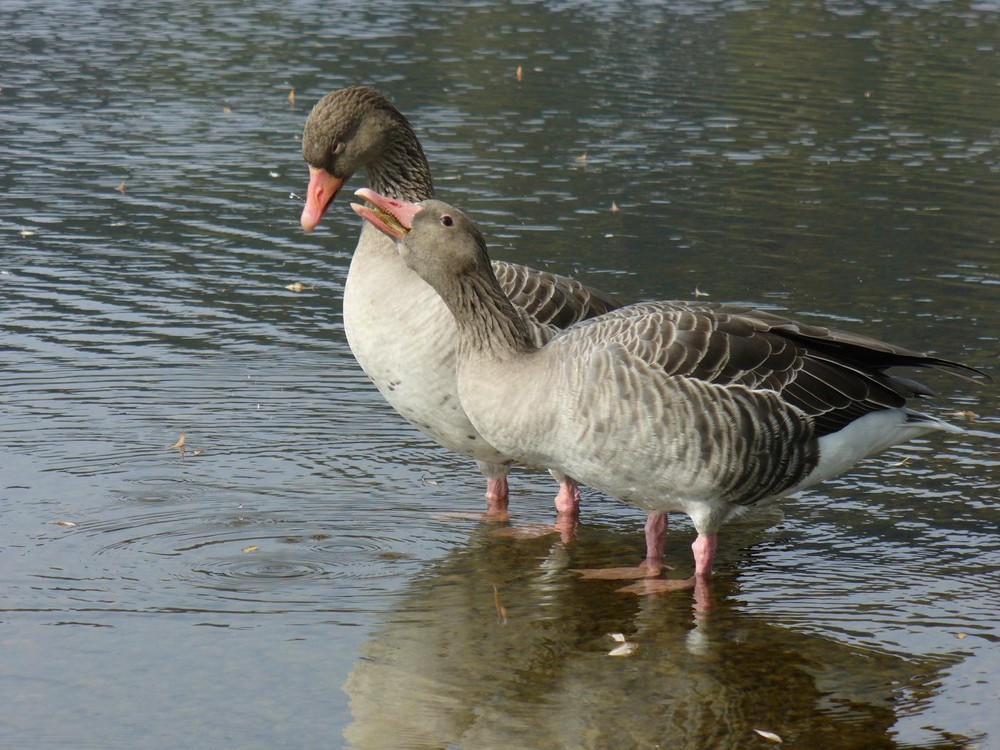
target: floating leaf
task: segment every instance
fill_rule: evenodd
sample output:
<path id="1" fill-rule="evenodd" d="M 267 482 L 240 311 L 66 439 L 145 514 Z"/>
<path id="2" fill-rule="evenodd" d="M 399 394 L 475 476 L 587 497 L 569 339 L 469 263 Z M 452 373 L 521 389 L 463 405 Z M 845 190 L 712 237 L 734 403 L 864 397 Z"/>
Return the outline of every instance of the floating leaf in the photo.
<path id="1" fill-rule="evenodd" d="M 55 525 L 65 527 L 76 527 L 77 525 L 76 523 L 68 520 L 59 520 L 52 522 Z"/>
<path id="2" fill-rule="evenodd" d="M 516 78 L 519 82 L 523 80 L 523 75 L 522 66 L 520 65 L 519 64 L 516 70 Z"/>
<path id="3" fill-rule="evenodd" d="M 782 738 L 778 735 L 772 732 L 765 730 L 758 729 L 754 729 L 754 732 L 765 739 L 780 745 L 783 741 Z"/>
<path id="4" fill-rule="evenodd" d="M 119 184 L 116 189 L 120 194 L 124 195 L 125 193 L 125 180 L 122 180 Z"/>
<path id="5" fill-rule="evenodd" d="M 955 637 L 958 639 L 965 639 L 967 636 L 967 634 L 963 632 L 955 633 Z"/>
<path id="6" fill-rule="evenodd" d="M 969 421 L 973 421 L 977 419 L 979 415 L 977 413 L 967 410 L 965 411 L 959 411 L 949 412 L 945 415 L 955 418 L 965 419 Z"/>
<path id="7" fill-rule="evenodd" d="M 613 647 L 608 653 L 609 656 L 614 656 L 618 657 L 629 656 L 635 653 L 639 647 L 637 643 L 627 641 L 626 637 L 623 633 L 618 632 L 614 633 L 609 633 L 608 636 L 620 645 Z"/>
<path id="8" fill-rule="evenodd" d="M 305 285 L 300 282 L 295 282 L 284 287 L 290 291 L 298 293 L 303 291 L 315 289 L 315 285 Z"/>
<path id="9" fill-rule="evenodd" d="M 245 553 L 251 553 L 256 551 L 260 549 L 259 545 L 251 545 L 241 549 Z"/>
<path id="10" fill-rule="evenodd" d="M 288 100 L 291 107 L 295 107 L 295 91 L 294 87 L 290 89 L 288 96 Z"/>
<path id="11" fill-rule="evenodd" d="M 171 446 L 170 445 L 170 449 L 175 449 L 179 450 L 183 452 L 186 439 L 185 433 L 182 431 L 179 438 L 176 443 Z"/>
<path id="12" fill-rule="evenodd" d="M 623 657 L 630 656 L 637 652 L 639 645 L 633 642 L 625 642 L 615 647 L 608 652 L 608 656 L 619 657 Z"/>

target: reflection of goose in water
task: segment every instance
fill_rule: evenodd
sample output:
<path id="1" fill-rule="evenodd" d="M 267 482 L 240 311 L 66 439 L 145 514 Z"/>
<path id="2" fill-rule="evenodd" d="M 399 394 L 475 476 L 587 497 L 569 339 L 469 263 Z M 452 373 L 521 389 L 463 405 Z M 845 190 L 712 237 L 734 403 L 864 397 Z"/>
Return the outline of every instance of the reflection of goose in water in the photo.
<path id="1" fill-rule="evenodd" d="M 345 685 L 354 721 L 344 734 L 356 750 L 439 748 L 601 748 L 738 749 L 770 746 L 752 731 L 757 728 L 778 732 L 789 746 L 808 748 L 900 748 L 887 734 L 902 715 L 915 714 L 939 682 L 944 660 L 902 658 L 847 646 L 824 638 L 801 634 L 740 613 L 733 605 L 737 586 L 723 579 L 717 582 L 717 607 L 708 618 L 694 617 L 689 601 L 668 597 L 595 596 L 593 586 L 581 586 L 568 570 L 567 550 L 552 542 L 502 539 L 483 531 L 413 583 L 366 644 Z M 577 540 L 571 554 L 578 558 L 621 554 L 598 526 Z M 621 630 L 640 647 L 631 657 L 617 658 L 607 655 L 615 643 L 607 634 Z M 492 584 L 496 584 L 509 618 L 506 624 L 499 623 Z M 530 569 L 524 559 L 542 559 Z M 952 738 L 948 748 L 966 747 Z"/>

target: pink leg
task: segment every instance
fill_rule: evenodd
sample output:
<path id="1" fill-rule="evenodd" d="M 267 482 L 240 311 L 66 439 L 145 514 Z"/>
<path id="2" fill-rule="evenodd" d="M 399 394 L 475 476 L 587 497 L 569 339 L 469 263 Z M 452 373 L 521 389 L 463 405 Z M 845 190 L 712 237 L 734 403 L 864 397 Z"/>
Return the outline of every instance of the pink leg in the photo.
<path id="1" fill-rule="evenodd" d="M 486 490 L 487 510 L 487 515 L 497 515 L 501 514 L 506 515 L 509 503 L 509 487 L 506 475 L 498 477 L 488 477 Z"/>
<path id="2" fill-rule="evenodd" d="M 586 579 L 619 580 L 644 578 L 644 584 L 635 584 L 640 588 L 667 570 L 672 570 L 671 566 L 666 565 L 663 560 L 668 534 L 668 517 L 666 513 L 648 513 L 645 528 L 646 550 L 646 558 L 639 566 L 627 568 L 613 568 L 594 570 L 574 570 Z M 663 581 L 663 585 L 668 585 L 673 588 L 678 588 L 676 581 Z M 687 583 L 682 587 L 690 587 L 691 583 Z"/>
<path id="3" fill-rule="evenodd" d="M 647 520 L 645 527 L 646 555 L 645 566 L 649 577 L 660 575 L 664 567 L 663 560 L 668 534 L 668 517 L 666 513 L 648 513 Z"/>
<path id="4" fill-rule="evenodd" d="M 555 505 L 558 515 L 567 514 L 573 516 L 578 516 L 581 497 L 579 487 L 574 479 L 562 475 L 556 477 L 560 482 L 560 488 L 555 500 Z"/>
<path id="5" fill-rule="evenodd" d="M 718 538 L 717 534 L 702 534 L 700 533 L 692 545 L 695 563 L 695 577 L 704 579 L 711 576 L 714 559 L 718 544 Z"/>
<path id="6" fill-rule="evenodd" d="M 646 559 L 638 569 L 612 569 L 597 571 L 574 571 L 589 579 L 605 579 L 638 578 L 642 575 L 642 580 L 618 590 L 643 595 L 650 595 L 685 589 L 694 589 L 694 609 L 701 613 L 711 611 L 712 605 L 711 571 L 718 543 L 717 534 L 699 534 L 692 545 L 695 561 L 695 576 L 683 580 L 659 578 L 660 573 L 669 568 L 663 562 L 668 529 L 667 513 L 649 513 L 645 527 L 646 547 Z"/>
<path id="7" fill-rule="evenodd" d="M 563 543 L 568 544 L 575 540 L 579 519 L 580 492 L 577 483 L 572 479 L 556 471 L 549 471 L 560 484 L 560 489 L 555 499 L 557 514 L 555 523 L 551 525 L 522 525 L 497 531 L 497 535 L 518 538 L 531 538 L 555 533 L 559 534 Z M 506 515 L 506 504 L 501 514 Z M 495 515 L 492 510 L 486 515 Z"/>

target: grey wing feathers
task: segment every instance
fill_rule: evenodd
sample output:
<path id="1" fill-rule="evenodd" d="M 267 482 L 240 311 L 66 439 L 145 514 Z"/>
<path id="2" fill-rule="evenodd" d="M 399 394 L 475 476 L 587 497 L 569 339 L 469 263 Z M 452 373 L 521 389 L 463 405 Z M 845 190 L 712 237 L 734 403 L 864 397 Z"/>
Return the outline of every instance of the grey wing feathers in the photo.
<path id="1" fill-rule="evenodd" d="M 519 310 L 537 323 L 555 329 L 565 329 L 580 321 L 597 316 L 621 307 L 621 303 L 601 292 L 570 278 L 502 261 L 492 261 L 493 270 L 504 292 Z"/>
<path id="2" fill-rule="evenodd" d="M 893 366 L 924 366 L 976 371 L 956 363 L 893 346 L 864 336 L 798 323 L 775 314 L 737 306 L 691 302 L 655 302 L 627 306 L 593 321 L 586 321 L 559 336 L 562 345 L 586 345 L 586 340 L 614 341 L 623 345 L 630 353 L 676 377 L 689 378 L 723 387 L 734 385 L 777 392 L 787 402 L 812 417 L 818 437 L 835 431 L 868 412 L 903 406 L 907 398 L 930 394 L 929 390 L 914 381 L 885 374 L 884 369 Z"/>

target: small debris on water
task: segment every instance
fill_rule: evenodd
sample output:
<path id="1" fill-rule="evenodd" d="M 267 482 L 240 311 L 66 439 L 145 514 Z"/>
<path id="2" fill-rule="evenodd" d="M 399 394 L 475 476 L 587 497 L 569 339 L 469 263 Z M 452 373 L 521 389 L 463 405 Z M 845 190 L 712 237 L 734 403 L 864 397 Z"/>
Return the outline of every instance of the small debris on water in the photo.
<path id="1" fill-rule="evenodd" d="M 498 623 L 502 625 L 507 624 L 508 617 L 507 616 L 507 611 L 503 604 L 499 590 L 496 584 L 493 584 L 494 598 L 494 602 L 497 612 Z"/>
<path id="2" fill-rule="evenodd" d="M 710 293 L 701 291 L 697 286 L 693 289 L 693 294 L 695 298 L 704 297 L 710 296 Z"/>
<path id="3" fill-rule="evenodd" d="M 616 213 L 620 211 L 620 210 L 616 202 L 613 200 L 611 204 L 610 210 L 612 213 Z"/>
<path id="4" fill-rule="evenodd" d="M 58 520 L 50 523 L 58 526 L 70 528 L 75 527 L 78 525 L 76 523 L 68 520 Z"/>
<path id="5" fill-rule="evenodd" d="M 638 644 L 633 642 L 628 642 L 619 645 L 613 648 L 608 652 L 608 656 L 617 657 L 625 657 L 630 656 L 637 652 L 638 648 Z"/>
<path id="6" fill-rule="evenodd" d="M 628 641 L 625 635 L 621 633 L 610 633 L 609 636 L 619 644 L 613 648 L 608 652 L 608 656 L 621 657 L 630 656 L 637 652 L 639 646 L 638 643 Z"/>
<path id="7" fill-rule="evenodd" d="M 782 744 L 783 741 L 781 737 L 775 733 L 765 730 L 757 729 L 753 731 L 763 738 L 768 740 L 777 744 Z"/>
<path id="8" fill-rule="evenodd" d="M 305 285 L 300 282 L 295 282 L 284 287 L 290 291 L 298 293 L 303 291 L 315 289 L 315 285 Z"/>
<path id="9" fill-rule="evenodd" d="M 294 87 L 290 89 L 288 96 L 288 100 L 291 107 L 295 107 L 295 91 Z"/>
<path id="10" fill-rule="evenodd" d="M 523 80 L 523 75 L 522 66 L 520 65 L 519 64 L 516 70 L 516 78 L 519 82 Z"/>
<path id="11" fill-rule="evenodd" d="M 119 184 L 116 189 L 120 194 L 124 195 L 126 191 L 125 182 L 125 180 L 122 180 Z"/>
<path id="12" fill-rule="evenodd" d="M 177 450 L 180 452 L 182 459 L 185 459 L 188 453 L 188 448 L 186 448 L 186 434 L 182 431 L 179 438 L 176 443 L 169 447 L 172 450 Z M 190 456 L 197 456 L 201 455 L 202 451 L 201 449 L 195 449 L 190 451 Z"/>
<path id="13" fill-rule="evenodd" d="M 260 549 L 259 545 L 251 545 L 242 549 L 242 553 L 251 553 L 256 551 Z"/>
<path id="14" fill-rule="evenodd" d="M 964 419 L 970 421 L 975 421 L 979 416 L 978 414 L 970 410 L 964 411 L 955 411 L 946 413 L 946 416 L 954 418 Z"/>

